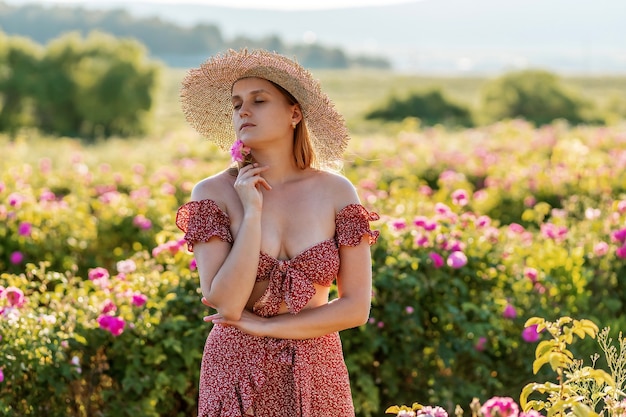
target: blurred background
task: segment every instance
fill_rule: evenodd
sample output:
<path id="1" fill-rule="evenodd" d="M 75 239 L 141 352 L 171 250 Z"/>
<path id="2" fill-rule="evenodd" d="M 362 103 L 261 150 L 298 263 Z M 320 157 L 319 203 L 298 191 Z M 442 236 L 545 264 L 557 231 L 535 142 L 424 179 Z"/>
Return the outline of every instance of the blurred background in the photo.
<path id="1" fill-rule="evenodd" d="M 338 68 L 358 64 L 386 66 L 398 71 L 432 74 L 493 74 L 507 70 L 539 67 L 561 73 L 584 75 L 602 75 L 626 72 L 625 27 L 626 5 L 618 0 L 577 1 L 559 0 L 492 0 L 344 1 L 275 1 L 241 2 L 219 1 L 114 1 L 5 0 L 0 22 L 6 34 L 20 34 L 43 44 L 67 31 L 100 29 L 121 36 L 134 36 L 149 46 L 150 54 L 176 67 L 198 64 L 203 58 L 227 47 L 263 43 L 288 52 L 290 48 L 316 48 L 319 54 L 326 49 L 335 49 L 336 55 L 344 55 L 344 61 L 302 56 L 308 66 Z M 359 62 L 358 57 L 370 57 L 374 62 Z"/>
<path id="2" fill-rule="evenodd" d="M 615 333 L 626 328 L 626 11 L 624 0 L 478 0 L 106 1 L 0 0 L 0 416 L 93 417 L 183 417 L 197 414 L 199 364 L 207 331 L 194 260 L 174 222 L 178 207 L 188 201 L 194 183 L 229 166 L 229 157 L 186 125 L 179 103 L 180 82 L 189 68 L 228 48 L 265 48 L 293 57 L 313 72 L 346 120 L 351 136 L 342 172 L 355 186 L 364 205 L 382 216 L 373 226 L 382 233 L 372 249 L 374 287 L 369 323 L 341 333 L 358 417 L 384 416 L 388 406 L 417 403 L 443 406 L 450 415 L 481 417 L 469 404 L 507 395 L 517 402 L 526 384 L 549 381 L 544 396 L 571 394 L 559 407 L 580 406 L 577 416 L 623 417 L 622 393 L 607 401 L 609 388 L 597 373 L 581 372 L 559 351 L 534 370 L 535 347 L 552 336 L 526 321 L 535 316 L 555 322 L 561 317 L 586 318 Z M 565 319 L 554 327 L 566 335 L 564 343 L 581 360 L 607 349 L 593 364 L 613 372 L 620 391 L 626 393 L 626 341 L 619 332 L 619 350 L 612 349 L 608 331 L 598 334 L 599 347 L 592 327 Z M 539 402 L 542 414 L 568 412 Z M 557 381 L 552 364 L 566 377 Z"/>

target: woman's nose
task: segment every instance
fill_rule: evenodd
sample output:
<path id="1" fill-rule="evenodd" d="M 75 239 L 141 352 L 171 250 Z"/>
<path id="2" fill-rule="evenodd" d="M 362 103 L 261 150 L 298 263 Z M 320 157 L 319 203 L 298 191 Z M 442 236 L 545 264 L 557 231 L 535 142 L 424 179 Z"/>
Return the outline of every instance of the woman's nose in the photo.
<path id="1" fill-rule="evenodd" d="M 250 109 L 248 105 L 246 103 L 242 103 L 240 108 L 239 109 L 239 115 L 242 116 L 246 116 L 250 114 Z"/>

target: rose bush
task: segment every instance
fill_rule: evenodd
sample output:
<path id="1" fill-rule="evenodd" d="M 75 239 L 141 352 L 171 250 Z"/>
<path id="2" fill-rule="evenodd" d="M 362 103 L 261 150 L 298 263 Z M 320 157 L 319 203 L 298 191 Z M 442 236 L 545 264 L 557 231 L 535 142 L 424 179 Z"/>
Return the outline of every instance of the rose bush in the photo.
<path id="1" fill-rule="evenodd" d="M 626 271 L 626 137 L 620 128 L 571 128 L 558 123 L 537 129 L 518 120 L 477 129 L 449 133 L 438 128 L 402 131 L 392 138 L 354 138 L 344 172 L 356 185 L 364 205 L 382 216 L 373 226 L 382 232 L 378 243 L 372 247 L 374 284 L 369 324 L 341 333 L 358 416 L 378 415 L 391 404 L 419 402 L 439 405 L 450 412 L 475 398 L 514 397 L 535 377 L 549 377 L 547 368 L 532 376 L 532 353 L 545 336 L 534 327 L 523 327 L 529 317 L 581 316 L 617 329 L 626 325 L 623 287 Z M 6 415 L 155 415 L 194 415 L 200 358 L 207 329 L 191 253 L 187 252 L 173 221 L 177 207 L 187 201 L 194 182 L 228 165 L 230 156 L 202 146 L 197 137 L 183 133 L 136 142 L 114 141 L 88 148 L 68 140 L 38 138 L 26 132 L 12 141 L 1 136 L 3 155 L 0 168 L 0 409 Z M 591 346 L 583 340 L 578 349 L 585 355 Z"/>

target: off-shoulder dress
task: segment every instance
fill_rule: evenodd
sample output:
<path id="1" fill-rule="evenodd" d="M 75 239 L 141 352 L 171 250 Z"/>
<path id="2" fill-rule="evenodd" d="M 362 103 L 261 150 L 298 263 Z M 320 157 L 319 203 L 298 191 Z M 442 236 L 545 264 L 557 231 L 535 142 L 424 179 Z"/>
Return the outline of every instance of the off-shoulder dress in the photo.
<path id="1" fill-rule="evenodd" d="M 251 336 L 233 327 L 213 326 L 206 340 L 200 374 L 198 417 L 239 417 L 252 408 L 257 417 L 354 417 L 354 412 L 347 369 L 344 360 L 340 338 L 337 332 L 315 338 L 298 340 Z M 280 260 L 264 253 L 260 254 L 256 281 L 269 281 L 267 290 L 254 305 L 253 311 L 260 316 L 269 317 L 277 314 L 282 303 L 286 304 L 291 314 L 299 313 L 315 293 L 314 285 L 330 286 L 337 276 L 340 262 L 339 245 L 357 246 L 366 235 L 371 246 L 378 237 L 378 232 L 370 229 L 369 221 L 378 220 L 378 215 L 357 204 L 349 204 L 337 213 L 335 221 L 336 229 L 334 238 L 319 242 L 289 260 Z M 185 233 L 184 237 L 191 252 L 195 242 L 207 242 L 213 235 L 224 241 L 232 243 L 233 239 L 230 229 L 230 218 L 213 200 L 190 201 L 178 209 L 176 224 Z"/>

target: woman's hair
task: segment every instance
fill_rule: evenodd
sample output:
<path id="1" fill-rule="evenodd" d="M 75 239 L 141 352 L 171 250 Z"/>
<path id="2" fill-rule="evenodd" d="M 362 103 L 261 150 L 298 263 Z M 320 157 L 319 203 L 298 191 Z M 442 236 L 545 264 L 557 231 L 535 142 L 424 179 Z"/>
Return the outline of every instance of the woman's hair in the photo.
<path id="1" fill-rule="evenodd" d="M 293 154 L 298 168 L 303 169 L 313 166 L 315 161 L 315 152 L 310 140 L 308 130 L 304 121 L 304 117 L 295 127 L 294 131 Z M 273 85 L 286 97 L 290 105 L 294 105 L 299 104 L 295 97 L 285 89 L 279 85 L 273 82 L 268 80 Z"/>

